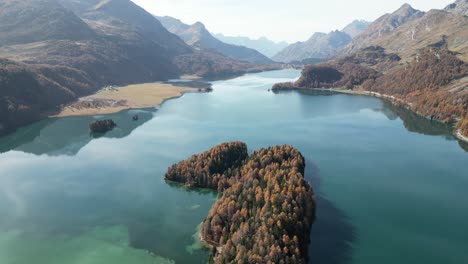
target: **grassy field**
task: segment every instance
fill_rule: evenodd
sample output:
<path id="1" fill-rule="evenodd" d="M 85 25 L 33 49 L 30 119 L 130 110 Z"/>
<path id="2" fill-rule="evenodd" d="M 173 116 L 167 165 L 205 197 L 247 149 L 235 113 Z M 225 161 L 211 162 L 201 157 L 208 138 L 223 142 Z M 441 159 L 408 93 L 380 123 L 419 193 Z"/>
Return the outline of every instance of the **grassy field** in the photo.
<path id="1" fill-rule="evenodd" d="M 189 87 L 185 87 L 166 83 L 146 83 L 114 88 L 105 88 L 93 95 L 81 98 L 76 102 L 70 105 L 65 106 L 58 114 L 53 115 L 53 117 L 78 116 L 105 114 L 113 113 L 128 109 L 134 109 L 154 107 L 159 105 L 165 101 L 165 100 L 181 96 L 184 92 L 197 92 L 200 90 Z"/>

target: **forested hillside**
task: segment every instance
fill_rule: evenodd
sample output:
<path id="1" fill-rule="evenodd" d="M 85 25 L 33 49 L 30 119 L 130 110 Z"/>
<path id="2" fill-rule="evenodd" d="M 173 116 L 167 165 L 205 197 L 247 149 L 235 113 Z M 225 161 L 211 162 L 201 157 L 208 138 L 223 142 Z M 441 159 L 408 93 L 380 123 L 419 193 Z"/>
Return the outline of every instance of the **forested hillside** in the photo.
<path id="1" fill-rule="evenodd" d="M 317 65 L 308 66 L 303 70 L 301 78 L 294 83 L 275 84 L 273 90 L 307 89 L 322 88 L 340 88 L 369 91 L 386 96 L 396 103 L 404 106 L 430 119 L 450 124 L 454 124 L 461 129 L 463 134 L 467 136 L 468 90 L 468 64 L 458 58 L 455 53 L 445 48 L 428 47 L 419 51 L 417 55 L 411 61 L 401 62 L 398 55 L 385 53 L 382 48 L 370 47 L 347 57 Z"/>
<path id="2" fill-rule="evenodd" d="M 330 61 L 305 67 L 299 80 L 294 83 L 275 84 L 273 90 L 328 88 L 336 88 L 369 92 L 374 95 L 387 98 L 397 104 L 402 105 L 427 118 L 456 126 L 463 135 L 468 136 L 467 124 L 468 102 L 468 43 L 466 39 L 468 35 L 468 18 L 465 14 L 466 6 L 466 0 L 460 0 L 443 10 L 432 10 L 426 13 L 414 9 L 407 4 L 391 14 L 386 14 L 371 24 L 366 31 L 360 34 L 340 52 L 347 55 Z"/>

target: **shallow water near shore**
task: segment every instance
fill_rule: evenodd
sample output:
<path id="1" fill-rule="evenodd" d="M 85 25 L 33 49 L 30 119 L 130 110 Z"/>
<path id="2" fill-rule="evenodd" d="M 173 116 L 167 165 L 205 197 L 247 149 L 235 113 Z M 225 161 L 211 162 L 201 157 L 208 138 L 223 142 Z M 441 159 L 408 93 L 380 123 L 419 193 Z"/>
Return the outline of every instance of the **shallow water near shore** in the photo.
<path id="1" fill-rule="evenodd" d="M 178 185 L 165 183 L 163 176 L 169 165 L 222 142 L 240 140 L 247 143 L 250 151 L 271 145 L 290 144 L 298 148 L 307 159 L 306 177 L 312 184 L 317 196 L 317 219 L 311 231 L 310 263 L 365 263 L 468 263 L 468 238 L 466 191 L 468 187 L 468 147 L 454 138 L 448 127 L 422 118 L 406 110 L 394 107 L 376 98 L 324 92 L 287 92 L 276 94 L 267 91 L 274 83 L 293 80 L 299 76 L 299 71 L 285 70 L 245 75 L 235 79 L 213 82 L 213 93 L 189 93 L 176 100 L 168 101 L 158 109 L 132 110 L 104 116 L 48 119 L 20 129 L 16 133 L 0 139 L 0 264 L 135 263 L 206 263 L 208 254 L 196 241 L 197 228 L 218 195 L 208 190 L 188 191 Z M 90 136 L 86 124 L 97 118 L 112 118 L 119 125 L 114 131 L 97 138 Z M 140 116 L 138 122 L 131 119 L 136 113 Z"/>

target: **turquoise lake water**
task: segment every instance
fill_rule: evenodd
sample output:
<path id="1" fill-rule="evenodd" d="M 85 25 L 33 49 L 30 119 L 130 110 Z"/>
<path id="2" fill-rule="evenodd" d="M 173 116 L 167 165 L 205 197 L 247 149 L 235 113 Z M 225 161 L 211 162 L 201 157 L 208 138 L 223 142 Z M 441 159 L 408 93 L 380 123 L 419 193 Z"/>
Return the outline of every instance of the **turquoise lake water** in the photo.
<path id="1" fill-rule="evenodd" d="M 375 98 L 323 92 L 287 92 L 275 94 L 268 91 L 274 83 L 298 79 L 299 71 L 286 70 L 246 75 L 235 79 L 213 82 L 213 93 L 189 93 L 178 99 L 168 101 L 158 109 L 132 110 L 105 116 L 48 119 L 20 129 L 15 133 L 0 139 L 0 264 L 71 264 L 206 263 L 208 252 L 200 248 L 196 238 L 197 226 L 204 218 L 217 196 L 211 191 L 189 191 L 165 182 L 162 177 L 169 165 L 222 142 L 240 140 L 247 143 L 250 151 L 272 145 L 291 144 L 303 152 L 307 162 L 306 175 L 317 195 L 317 219 L 312 228 L 310 251 L 311 263 L 352 264 L 383 263 L 468 264 L 468 205 L 466 198 L 468 187 L 468 145 L 454 139 L 448 127 L 427 120 Z M 119 126 L 101 138 L 90 137 L 87 124 L 97 118 L 112 118 Z M 141 118 L 136 122 L 131 119 L 137 112 Z"/>

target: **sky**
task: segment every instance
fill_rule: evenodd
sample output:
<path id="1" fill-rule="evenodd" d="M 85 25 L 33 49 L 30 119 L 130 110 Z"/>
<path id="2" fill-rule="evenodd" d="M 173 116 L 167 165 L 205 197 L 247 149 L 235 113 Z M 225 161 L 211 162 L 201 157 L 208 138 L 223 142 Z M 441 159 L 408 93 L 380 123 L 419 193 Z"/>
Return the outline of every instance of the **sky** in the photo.
<path id="1" fill-rule="evenodd" d="M 441 9 L 456 0 L 131 0 L 153 14 L 160 16 L 171 16 L 179 19 L 188 24 L 192 24 L 198 21 L 203 22 L 210 32 L 233 36 L 246 36 L 252 38 L 258 38 L 264 36 L 275 41 L 286 41 L 290 43 L 307 40 L 315 32 L 329 32 L 333 30 L 341 29 L 354 20 L 361 19 L 372 21 L 384 14 L 393 12 L 405 3 L 411 4 L 414 8 L 425 11 L 432 9 Z"/>

